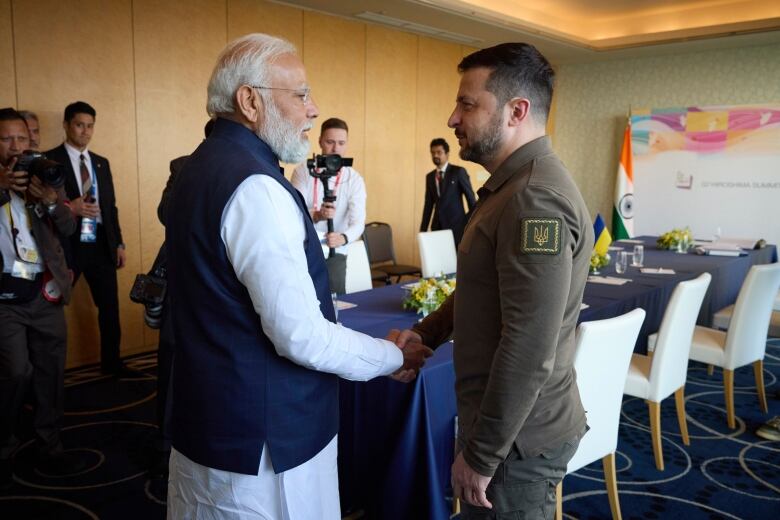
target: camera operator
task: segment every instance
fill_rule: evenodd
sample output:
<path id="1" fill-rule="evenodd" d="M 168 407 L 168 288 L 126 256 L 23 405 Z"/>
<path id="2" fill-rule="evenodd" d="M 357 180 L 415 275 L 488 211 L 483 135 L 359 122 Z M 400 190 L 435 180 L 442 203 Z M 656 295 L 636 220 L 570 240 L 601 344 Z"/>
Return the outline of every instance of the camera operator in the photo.
<path id="1" fill-rule="evenodd" d="M 35 405 L 33 424 L 38 452 L 37 467 L 47 475 L 65 475 L 79 471 L 83 462 L 63 452 L 60 430 L 63 414 L 64 376 L 67 334 L 63 307 L 70 299 L 71 278 L 59 239 L 76 231 L 76 222 L 64 201 L 63 175 L 57 164 L 47 160 L 40 154 L 22 152 L 29 147 L 29 134 L 24 118 L 12 108 L 0 109 L 0 255 L 3 270 L 0 279 L 0 417 L 0 487 L 9 487 L 12 482 L 11 457 L 18 444 L 15 433 L 27 387 L 31 381 Z"/>
<path id="2" fill-rule="evenodd" d="M 337 176 L 329 180 L 330 187 L 337 198 L 336 202 L 323 202 L 324 190 L 321 181 L 311 176 L 305 163 L 298 166 L 293 173 L 291 182 L 301 193 L 309 210 L 318 233 L 324 239 L 323 244 L 331 248 L 339 248 L 359 239 L 364 232 L 366 209 L 366 192 L 364 180 L 356 170 L 349 166 L 342 167 Z M 322 123 L 319 144 L 323 155 L 336 154 L 343 156 L 346 154 L 348 139 L 348 127 L 346 122 L 337 118 L 330 118 Z M 327 233 L 327 222 L 328 218 L 333 219 L 334 229 L 332 233 Z"/>

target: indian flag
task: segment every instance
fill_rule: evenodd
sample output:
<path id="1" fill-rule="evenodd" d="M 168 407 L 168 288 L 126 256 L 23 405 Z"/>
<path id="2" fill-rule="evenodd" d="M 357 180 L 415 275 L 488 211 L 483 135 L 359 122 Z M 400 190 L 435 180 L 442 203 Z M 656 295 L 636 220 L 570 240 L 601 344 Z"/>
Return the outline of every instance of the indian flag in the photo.
<path id="1" fill-rule="evenodd" d="M 612 229 L 615 240 L 630 238 L 634 235 L 633 214 L 633 206 L 634 202 L 631 142 L 631 127 L 630 120 L 625 129 L 616 182 L 614 199 Z"/>

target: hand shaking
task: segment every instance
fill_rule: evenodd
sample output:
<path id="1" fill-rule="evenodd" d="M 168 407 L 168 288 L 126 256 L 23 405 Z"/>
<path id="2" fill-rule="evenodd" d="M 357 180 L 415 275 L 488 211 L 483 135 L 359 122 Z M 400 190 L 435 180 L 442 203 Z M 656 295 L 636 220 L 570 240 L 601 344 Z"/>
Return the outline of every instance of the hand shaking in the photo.
<path id="1" fill-rule="evenodd" d="M 404 363 L 400 369 L 390 376 L 394 379 L 401 382 L 407 383 L 415 379 L 417 374 L 424 364 L 426 359 L 433 355 L 433 350 L 423 344 L 420 335 L 410 330 L 399 331 L 398 329 L 392 329 L 386 338 L 389 341 L 393 341 L 403 351 Z"/>

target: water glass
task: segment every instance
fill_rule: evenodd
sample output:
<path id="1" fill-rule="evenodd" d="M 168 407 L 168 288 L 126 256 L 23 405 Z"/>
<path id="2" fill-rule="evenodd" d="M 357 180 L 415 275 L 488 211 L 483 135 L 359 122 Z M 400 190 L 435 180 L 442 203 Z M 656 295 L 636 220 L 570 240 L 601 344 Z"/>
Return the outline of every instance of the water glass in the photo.
<path id="1" fill-rule="evenodd" d="M 633 251 L 632 266 L 637 267 L 643 267 L 644 251 L 643 245 L 635 245 Z"/>
<path id="2" fill-rule="evenodd" d="M 336 292 L 332 292 L 331 294 L 332 302 L 334 310 L 335 318 L 336 322 L 338 322 L 338 296 Z"/>
<path id="3" fill-rule="evenodd" d="M 616 273 L 621 274 L 625 273 L 628 265 L 628 253 L 625 251 L 618 251 L 615 263 L 615 267 Z"/>

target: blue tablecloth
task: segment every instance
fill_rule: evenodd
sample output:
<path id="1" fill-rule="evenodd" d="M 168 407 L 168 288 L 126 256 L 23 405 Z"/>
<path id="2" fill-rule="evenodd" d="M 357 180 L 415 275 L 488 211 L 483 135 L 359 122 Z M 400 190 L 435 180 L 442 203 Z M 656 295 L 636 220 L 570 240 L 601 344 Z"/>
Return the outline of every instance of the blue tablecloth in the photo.
<path id="1" fill-rule="evenodd" d="M 341 382 L 341 427 L 339 437 L 339 472 L 342 507 L 344 511 L 363 509 L 368 518 L 410 518 L 449 519 L 449 506 L 445 499 L 453 457 L 455 404 L 451 342 L 438 348 L 414 382 L 407 385 L 384 378 L 365 383 Z M 580 322 L 612 317 L 641 306 L 648 312 L 637 345 L 637 351 L 645 351 L 647 334 L 657 331 L 667 303 L 676 284 L 706 271 L 714 275 L 698 322 L 709 325 L 713 312 L 734 302 L 740 287 L 751 265 L 778 261 L 775 246 L 751 252 L 742 257 L 718 257 L 660 251 L 655 248 L 655 238 L 642 238 L 645 246 L 645 266 L 675 269 L 675 275 L 642 274 L 633 266 L 623 275 L 617 275 L 611 265 L 602 274 L 627 277 L 633 281 L 620 286 L 587 284 L 584 299 L 589 307 L 580 313 Z M 409 328 L 419 316 L 401 309 L 404 292 L 401 286 L 394 285 L 344 296 L 343 300 L 357 304 L 357 308 L 340 311 L 339 318 L 344 325 L 377 337 L 384 337 L 391 328 Z M 618 244 L 630 252 L 634 244 Z"/>

